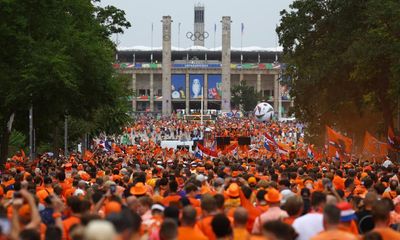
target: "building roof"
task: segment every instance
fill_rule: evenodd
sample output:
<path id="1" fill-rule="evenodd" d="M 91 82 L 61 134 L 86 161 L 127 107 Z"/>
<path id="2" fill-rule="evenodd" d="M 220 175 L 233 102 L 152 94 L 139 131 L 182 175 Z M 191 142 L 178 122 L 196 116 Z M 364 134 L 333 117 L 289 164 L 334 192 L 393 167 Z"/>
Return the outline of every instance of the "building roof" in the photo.
<path id="1" fill-rule="evenodd" d="M 245 47 L 241 48 L 231 47 L 231 51 L 236 52 L 276 52 L 281 53 L 283 49 L 282 48 L 282 47 L 269 48 L 265 48 L 256 46 L 252 46 L 248 47 Z M 118 47 L 117 50 L 120 51 L 145 52 L 151 52 L 162 51 L 162 47 L 137 46 L 132 46 L 134 47 Z M 222 47 L 210 48 L 208 48 L 200 46 L 194 46 L 187 48 L 180 48 L 172 46 L 172 51 L 180 51 L 184 52 L 191 51 L 196 51 L 201 52 L 199 51 L 210 52 L 220 52 L 222 49 Z"/>

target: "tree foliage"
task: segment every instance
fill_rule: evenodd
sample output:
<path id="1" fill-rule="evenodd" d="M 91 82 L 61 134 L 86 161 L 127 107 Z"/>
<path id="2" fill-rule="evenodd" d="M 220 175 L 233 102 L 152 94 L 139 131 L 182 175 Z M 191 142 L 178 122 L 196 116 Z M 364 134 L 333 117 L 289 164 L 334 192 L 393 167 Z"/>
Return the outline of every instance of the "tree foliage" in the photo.
<path id="1" fill-rule="evenodd" d="M 281 12 L 281 23 L 277 30 L 280 43 L 284 49 L 284 59 L 288 66 L 286 73 L 294 80 L 291 95 L 295 100 L 295 111 L 296 117 L 309 124 L 312 133 L 317 134 L 323 131 L 324 125 L 335 125 L 342 130 L 357 133 L 360 137 L 365 129 L 385 129 L 389 126 L 393 126 L 393 117 L 399 94 L 400 21 L 400 2 L 393 0 L 382 1 L 376 0 L 296 0 L 290 6 L 290 10 Z"/>
<path id="2" fill-rule="evenodd" d="M 257 104 L 261 99 L 261 94 L 256 92 L 256 91 L 253 86 L 248 86 L 245 81 L 241 81 L 239 85 L 236 85 L 232 87 L 231 92 L 231 102 L 234 108 L 237 108 L 243 111 L 247 112 L 252 111 Z"/>
<path id="3" fill-rule="evenodd" d="M 11 116 L 15 116 L 14 128 L 26 132 L 28 120 L 28 109 L 32 105 L 34 109 L 34 124 L 38 132 L 38 140 L 48 141 L 52 134 L 60 130 L 56 129 L 63 120 L 65 115 L 88 122 L 94 121 L 93 116 L 104 108 L 119 107 L 121 103 L 120 98 L 126 95 L 124 82 L 115 73 L 111 64 L 114 58 L 115 46 L 109 37 L 114 33 L 120 33 L 131 24 L 124 18 L 124 12 L 112 6 L 102 7 L 97 6 L 99 1 L 79 0 L 64 1 L 60 0 L 34 0 L 28 1 L 6 0 L 0 0 L 0 45 L 4 48 L 0 52 L 0 118 L 1 160 L 5 159 L 10 132 L 7 126 Z"/>

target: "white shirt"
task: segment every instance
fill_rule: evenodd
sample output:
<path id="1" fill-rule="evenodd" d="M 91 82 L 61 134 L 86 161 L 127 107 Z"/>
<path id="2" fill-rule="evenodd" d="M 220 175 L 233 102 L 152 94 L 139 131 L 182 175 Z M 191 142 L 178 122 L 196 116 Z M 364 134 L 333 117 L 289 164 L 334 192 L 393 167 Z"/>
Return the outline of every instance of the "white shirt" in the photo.
<path id="1" fill-rule="evenodd" d="M 292 225 L 293 227 L 299 235 L 296 240 L 308 240 L 319 233 L 320 232 L 324 230 L 323 225 L 323 215 L 320 213 L 309 213 L 299 218 L 298 218 L 294 221 Z"/>

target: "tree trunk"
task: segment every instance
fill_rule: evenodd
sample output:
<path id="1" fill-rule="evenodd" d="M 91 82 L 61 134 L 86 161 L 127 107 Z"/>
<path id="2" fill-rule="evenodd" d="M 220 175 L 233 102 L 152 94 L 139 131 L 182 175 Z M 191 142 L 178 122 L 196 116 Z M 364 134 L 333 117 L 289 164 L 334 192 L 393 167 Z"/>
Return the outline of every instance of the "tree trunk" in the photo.
<path id="1" fill-rule="evenodd" d="M 3 126 L 2 131 L 2 137 L 0 140 L 0 168 L 3 168 L 5 163 L 6 163 L 8 155 L 8 149 L 9 141 L 11 133 L 13 123 L 14 119 L 15 113 L 11 113 L 9 117 L 9 121 Z"/>
<path id="2" fill-rule="evenodd" d="M 393 101 L 390 100 L 387 93 L 387 88 L 385 88 L 382 86 L 382 89 L 378 89 L 378 97 L 380 105 L 382 110 L 382 114 L 384 122 L 384 124 L 386 131 L 390 126 L 393 130 L 394 129 L 393 110 Z M 383 85 L 384 84 L 388 85 L 385 80 L 385 82 L 381 83 Z"/>

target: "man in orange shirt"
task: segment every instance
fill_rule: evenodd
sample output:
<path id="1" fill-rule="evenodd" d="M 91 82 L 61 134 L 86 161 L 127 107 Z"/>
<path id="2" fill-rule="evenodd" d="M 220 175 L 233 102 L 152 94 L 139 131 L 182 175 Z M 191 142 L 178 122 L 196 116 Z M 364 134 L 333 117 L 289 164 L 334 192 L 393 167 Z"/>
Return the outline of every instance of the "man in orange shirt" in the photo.
<path id="1" fill-rule="evenodd" d="M 181 198 L 182 197 L 178 194 L 177 193 L 178 187 L 178 183 L 175 181 L 171 181 L 169 184 L 169 192 L 167 197 L 166 197 L 162 200 L 162 204 L 165 206 L 169 206 L 171 202 L 178 202 Z"/>
<path id="2" fill-rule="evenodd" d="M 207 240 L 207 239 L 201 231 L 195 226 L 196 222 L 196 218 L 197 214 L 195 209 L 191 206 L 186 206 L 183 210 L 182 212 L 181 225 L 178 229 L 178 240 L 184 240 L 188 239 L 197 240 Z"/>
<path id="3" fill-rule="evenodd" d="M 189 183 L 185 188 L 186 195 L 189 200 L 191 205 L 194 207 L 200 207 L 200 200 L 196 199 L 196 197 L 198 190 L 197 186 L 191 183 Z"/>
<path id="4" fill-rule="evenodd" d="M 248 219 L 248 213 L 246 209 L 242 207 L 239 207 L 235 209 L 234 214 L 234 225 L 233 232 L 234 240 L 246 240 L 250 239 L 250 235 L 246 228 Z"/>
<path id="5" fill-rule="evenodd" d="M 65 238 L 68 240 L 70 239 L 69 232 L 72 226 L 77 225 L 75 224 L 80 224 L 81 220 L 80 218 L 81 210 L 81 202 L 79 198 L 80 197 L 74 196 L 67 199 L 67 204 L 72 213 L 71 212 L 71 216 L 63 220 L 64 234 Z"/>
<path id="6" fill-rule="evenodd" d="M 337 207 L 333 205 L 328 205 L 324 208 L 323 217 L 323 221 L 324 231 L 321 232 L 315 236 L 310 239 L 313 240 L 333 240 L 337 239 L 346 240 L 358 240 L 357 236 L 345 231 L 339 230 L 339 226 L 341 217 L 341 210 Z"/>
<path id="7" fill-rule="evenodd" d="M 388 206 L 388 203 L 383 200 L 379 200 L 374 203 L 374 204 L 372 208 L 372 214 L 375 225 L 373 232 L 376 232 L 380 234 L 383 240 L 385 240 L 400 239 L 400 233 L 395 231 L 389 227 L 390 221 L 390 206 Z"/>
<path id="8" fill-rule="evenodd" d="M 202 213 L 203 215 L 202 219 L 199 220 L 197 224 L 198 227 L 209 240 L 215 240 L 216 238 L 211 226 L 211 222 L 214 217 L 218 212 L 217 211 L 217 203 L 215 199 L 215 198 L 210 195 L 207 194 L 202 197 L 201 206 Z"/>

